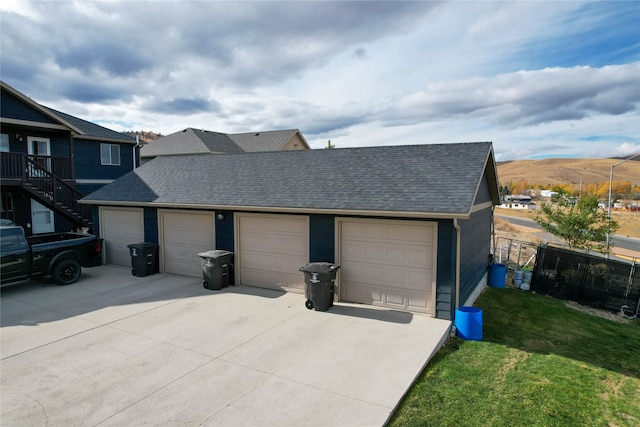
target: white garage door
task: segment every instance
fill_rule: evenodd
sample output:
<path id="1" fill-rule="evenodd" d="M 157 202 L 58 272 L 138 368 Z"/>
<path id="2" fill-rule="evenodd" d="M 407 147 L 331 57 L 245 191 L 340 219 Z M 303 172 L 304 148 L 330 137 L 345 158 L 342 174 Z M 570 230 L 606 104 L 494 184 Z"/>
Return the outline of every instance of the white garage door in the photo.
<path id="1" fill-rule="evenodd" d="M 215 249 L 214 212 L 203 212 L 168 210 L 159 210 L 161 234 L 160 245 L 163 272 L 167 273 L 195 277 L 202 277 L 199 253 Z"/>
<path id="2" fill-rule="evenodd" d="M 340 241 L 340 291 L 342 300 L 426 313 L 435 314 L 435 303 L 437 224 L 429 222 L 385 220 L 339 219 Z"/>
<path id="3" fill-rule="evenodd" d="M 309 220 L 307 216 L 276 215 L 244 214 L 237 214 L 236 221 L 237 250 L 236 267 L 239 274 L 239 284 L 289 291 L 304 292 L 304 275 L 298 269 L 308 263 L 309 241 Z"/>
<path id="4" fill-rule="evenodd" d="M 99 211 L 100 219 L 100 234 L 104 241 L 104 248 L 107 263 L 125 266 L 131 266 L 131 259 L 127 245 L 144 241 L 144 230 L 143 209 L 139 208 L 130 208 L 100 207 Z"/>

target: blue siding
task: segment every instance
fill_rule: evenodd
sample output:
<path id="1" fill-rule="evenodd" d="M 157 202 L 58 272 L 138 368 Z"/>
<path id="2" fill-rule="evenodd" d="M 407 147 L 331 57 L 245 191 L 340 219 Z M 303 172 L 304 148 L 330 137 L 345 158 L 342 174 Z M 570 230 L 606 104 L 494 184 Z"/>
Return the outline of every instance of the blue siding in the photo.
<path id="1" fill-rule="evenodd" d="M 146 242 L 150 242 L 152 243 L 159 244 L 159 231 L 158 216 L 157 209 L 153 208 L 145 207 L 143 211 L 144 231 L 144 238 Z"/>
<path id="2" fill-rule="evenodd" d="M 455 307 L 456 251 L 456 231 L 451 220 L 438 220 L 438 243 L 437 266 L 436 293 L 436 317 L 441 319 L 452 320 Z"/>
<path id="3" fill-rule="evenodd" d="M 134 145 L 128 144 L 120 144 L 120 166 L 101 165 L 100 141 L 95 141 L 79 139 L 74 139 L 74 163 L 76 179 L 116 179 L 120 177 L 133 169 L 133 157 Z"/>
<path id="4" fill-rule="evenodd" d="M 25 120 L 43 123 L 54 124 L 58 123 L 46 115 L 30 106 L 6 91 L 1 90 L 0 105 L 2 105 L 1 113 L 2 117 L 16 119 Z"/>
<path id="5" fill-rule="evenodd" d="M 92 234 L 94 234 L 98 236 L 100 235 L 99 212 L 99 207 L 97 206 L 93 206 L 92 211 L 92 215 L 93 229 Z"/>
<path id="6" fill-rule="evenodd" d="M 216 249 L 226 250 L 231 252 L 235 251 L 234 246 L 234 216 L 232 211 L 216 211 L 215 228 L 215 239 Z M 224 218 L 221 220 L 216 219 L 218 214 L 222 214 Z"/>
<path id="7" fill-rule="evenodd" d="M 461 250 L 460 299 L 459 303 L 463 304 L 472 293 L 488 269 L 490 252 L 491 232 L 491 221 L 492 209 L 488 208 L 471 215 L 470 219 L 466 220 L 461 220 L 458 222 L 461 230 Z"/>
<path id="8" fill-rule="evenodd" d="M 310 215 L 310 228 L 309 233 L 310 237 L 309 248 L 309 262 L 328 262 L 335 263 L 335 216 L 331 215 Z"/>
<path id="9" fill-rule="evenodd" d="M 491 201 L 491 194 L 490 192 L 487 178 L 485 174 L 482 179 L 481 183 L 478 190 L 474 204 L 479 204 Z"/>

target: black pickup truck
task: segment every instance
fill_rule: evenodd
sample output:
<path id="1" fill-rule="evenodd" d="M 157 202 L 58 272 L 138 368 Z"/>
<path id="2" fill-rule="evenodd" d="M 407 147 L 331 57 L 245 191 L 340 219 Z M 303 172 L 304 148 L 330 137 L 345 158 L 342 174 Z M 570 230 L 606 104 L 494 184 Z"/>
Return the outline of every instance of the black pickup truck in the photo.
<path id="1" fill-rule="evenodd" d="M 58 284 L 65 285 L 75 282 L 81 277 L 81 267 L 92 267 L 101 265 L 102 260 L 101 251 L 101 241 L 94 235 L 79 233 L 56 233 L 39 235 L 27 238 L 22 227 L 13 225 L 4 226 L 0 227 L 0 254 L 1 260 L 0 285 L 30 278 L 36 278 L 51 275 Z"/>

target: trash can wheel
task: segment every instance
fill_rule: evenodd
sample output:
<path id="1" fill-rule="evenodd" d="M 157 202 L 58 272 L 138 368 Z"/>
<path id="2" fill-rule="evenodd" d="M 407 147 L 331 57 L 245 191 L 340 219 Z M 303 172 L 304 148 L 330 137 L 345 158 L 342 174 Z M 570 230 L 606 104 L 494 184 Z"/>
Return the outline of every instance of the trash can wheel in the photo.
<path id="1" fill-rule="evenodd" d="M 314 305 L 312 301 L 311 300 L 307 300 L 305 303 L 306 308 L 310 310 L 312 310 L 314 307 Z"/>
<path id="2" fill-rule="evenodd" d="M 203 281 L 203 286 L 205 289 L 209 289 L 209 285 L 207 281 Z"/>
<path id="3" fill-rule="evenodd" d="M 136 275 L 135 270 L 136 269 L 132 269 L 131 273 L 132 271 L 132 275 L 136 276 L 134 275 Z"/>

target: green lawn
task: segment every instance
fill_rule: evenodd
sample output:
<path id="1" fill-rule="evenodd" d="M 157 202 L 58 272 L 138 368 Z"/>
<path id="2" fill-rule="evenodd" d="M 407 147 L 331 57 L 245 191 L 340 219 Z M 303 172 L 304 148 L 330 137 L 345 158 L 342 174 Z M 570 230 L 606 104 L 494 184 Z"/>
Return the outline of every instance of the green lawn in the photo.
<path id="1" fill-rule="evenodd" d="M 487 288 L 474 305 L 483 309 L 483 341 L 477 342 L 452 337 L 431 361 L 401 403 L 389 424 L 394 426 L 640 426 L 640 321 L 621 323 L 588 314 L 569 307 L 562 301 L 520 290 Z"/>

